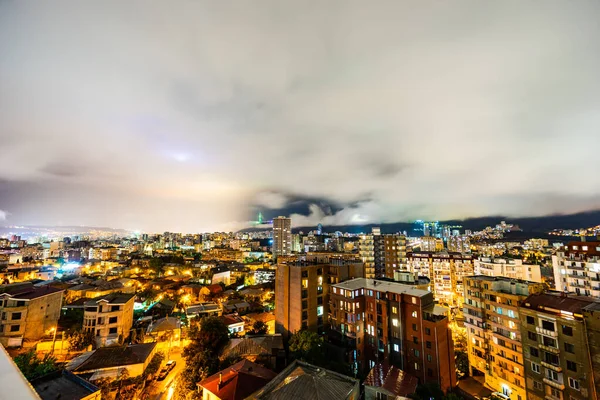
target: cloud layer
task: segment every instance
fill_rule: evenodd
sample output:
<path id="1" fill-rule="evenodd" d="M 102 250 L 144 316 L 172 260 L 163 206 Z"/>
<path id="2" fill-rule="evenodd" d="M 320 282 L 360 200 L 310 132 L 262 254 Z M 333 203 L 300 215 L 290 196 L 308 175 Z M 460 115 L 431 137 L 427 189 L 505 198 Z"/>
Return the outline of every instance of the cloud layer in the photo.
<path id="1" fill-rule="evenodd" d="M 295 225 L 388 222 L 418 218 L 458 218 L 495 214 L 522 216 L 600 208 L 600 183 L 594 165 L 600 140 L 600 101 L 599 2 L 546 1 L 496 2 L 456 1 L 451 3 L 382 1 L 366 5 L 363 1 L 283 2 L 274 0 L 257 2 L 209 1 L 185 2 L 1 2 L 0 12 L 0 208 L 10 213 L 6 220 L 15 224 L 88 224 L 158 231 L 167 230 L 196 231 L 242 227 L 257 207 L 285 211 L 299 198 L 325 200 L 333 209 L 310 203 L 308 213 L 294 214 Z"/>

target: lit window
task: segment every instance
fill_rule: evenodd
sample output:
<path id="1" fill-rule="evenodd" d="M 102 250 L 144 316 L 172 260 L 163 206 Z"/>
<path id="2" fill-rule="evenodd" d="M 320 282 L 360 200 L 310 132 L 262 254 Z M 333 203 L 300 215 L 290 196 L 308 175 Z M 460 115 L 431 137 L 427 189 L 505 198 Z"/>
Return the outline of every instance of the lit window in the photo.
<path id="1" fill-rule="evenodd" d="M 394 344 L 393 347 L 395 352 L 399 352 L 399 346 L 398 344 Z"/>
<path id="2" fill-rule="evenodd" d="M 416 297 L 412 297 L 412 302 L 413 304 L 417 304 L 417 300 Z"/>
<path id="3" fill-rule="evenodd" d="M 413 311 L 412 313 L 412 317 L 417 318 L 418 313 L 416 312 L 418 311 Z"/>
<path id="4" fill-rule="evenodd" d="M 322 306 L 317 306 L 317 316 L 322 316 L 323 314 L 323 306 L 321 305 Z"/>
<path id="5" fill-rule="evenodd" d="M 392 306 L 392 312 L 393 314 L 397 314 L 397 308 L 396 306 Z"/>
<path id="6" fill-rule="evenodd" d="M 582 246 L 582 250 L 585 251 L 587 251 L 588 250 L 588 246 Z"/>
<path id="7" fill-rule="evenodd" d="M 392 325 L 395 327 L 399 326 L 398 325 L 398 319 L 392 319 Z"/>

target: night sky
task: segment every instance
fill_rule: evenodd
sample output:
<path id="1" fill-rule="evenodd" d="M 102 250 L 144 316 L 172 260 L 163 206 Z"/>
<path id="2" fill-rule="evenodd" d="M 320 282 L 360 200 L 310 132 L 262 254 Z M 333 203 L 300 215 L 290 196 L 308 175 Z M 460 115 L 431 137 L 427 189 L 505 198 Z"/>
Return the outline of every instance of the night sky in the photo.
<path id="1" fill-rule="evenodd" d="M 259 209 L 267 215 L 291 213 L 296 226 L 380 223 L 424 219 L 453 219 L 491 215 L 532 216 L 600 209 L 600 180 L 597 164 L 600 139 L 600 7 L 599 1 L 327 1 L 323 2 L 255 1 L 0 1 L 0 225 L 93 225 L 145 230 L 193 232 L 244 228 Z"/>

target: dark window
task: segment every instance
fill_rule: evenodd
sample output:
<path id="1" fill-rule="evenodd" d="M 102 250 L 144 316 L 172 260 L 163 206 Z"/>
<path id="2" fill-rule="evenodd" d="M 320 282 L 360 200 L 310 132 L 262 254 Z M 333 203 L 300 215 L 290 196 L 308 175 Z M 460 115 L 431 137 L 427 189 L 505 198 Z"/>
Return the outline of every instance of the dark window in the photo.
<path id="1" fill-rule="evenodd" d="M 535 320 L 534 317 L 531 316 L 527 316 L 526 318 L 527 324 L 531 324 L 531 325 L 535 324 Z"/>
<path id="2" fill-rule="evenodd" d="M 303 278 L 307 278 L 308 276 L 308 271 L 304 270 L 303 272 L 302 270 L 302 276 Z"/>
<path id="3" fill-rule="evenodd" d="M 415 336 L 413 336 L 413 342 L 414 344 L 418 344 L 418 338 Z"/>
<path id="4" fill-rule="evenodd" d="M 114 327 L 109 329 L 109 334 L 116 334 L 117 332 L 117 327 Z"/>
<path id="5" fill-rule="evenodd" d="M 117 323 L 118 317 L 113 317 L 109 318 L 109 324 L 116 323 Z"/>
<path id="6" fill-rule="evenodd" d="M 308 291 L 306 290 L 302 290 L 302 298 L 307 298 L 308 296 Z"/>
<path id="7" fill-rule="evenodd" d="M 557 348 L 558 347 L 555 339 L 550 338 L 545 336 L 543 336 L 543 343 L 545 346 Z"/>
<path id="8" fill-rule="evenodd" d="M 559 365 L 559 357 L 556 355 L 551 353 L 545 352 L 544 353 L 544 361 L 549 364 L 551 364 L 557 366 Z"/>
<path id="9" fill-rule="evenodd" d="M 307 312 L 306 310 L 302 312 L 302 318 L 303 320 L 307 320 L 308 316 Z"/>
<path id="10" fill-rule="evenodd" d="M 564 347 L 565 351 L 573 354 L 575 353 L 575 349 L 573 344 L 564 342 Z"/>
<path id="11" fill-rule="evenodd" d="M 546 330 L 553 331 L 555 330 L 555 324 L 552 322 L 544 320 L 542 320 L 542 328 Z"/>
<path id="12" fill-rule="evenodd" d="M 425 334 L 430 335 L 431 333 L 431 332 L 430 328 L 425 328 Z"/>
<path id="13" fill-rule="evenodd" d="M 15 312 L 17 313 L 12 313 L 11 318 L 13 320 L 20 320 L 22 315 L 22 313 L 20 312 Z"/>
<path id="14" fill-rule="evenodd" d="M 417 325 L 416 324 L 412 324 L 412 327 L 413 331 L 417 331 Z"/>
<path id="15" fill-rule="evenodd" d="M 323 268 L 319 268 L 318 270 L 317 268 L 317 275 L 322 275 L 323 274 L 322 269 Z"/>
<path id="16" fill-rule="evenodd" d="M 567 360 L 567 369 L 574 372 L 577 372 L 577 364 L 573 361 Z"/>
<path id="17" fill-rule="evenodd" d="M 431 377 L 433 376 L 433 370 L 430 368 L 428 368 L 428 376 Z"/>
<path id="18" fill-rule="evenodd" d="M 537 334 L 533 332 L 529 331 L 528 332 L 528 338 L 533 341 L 537 341 Z"/>
<path id="19" fill-rule="evenodd" d="M 573 328 L 569 326 L 563 325 L 562 326 L 562 333 L 568 336 L 573 336 Z"/>
<path id="20" fill-rule="evenodd" d="M 11 325 L 10 332 L 16 332 L 20 330 L 20 325 Z"/>
<path id="21" fill-rule="evenodd" d="M 120 306 L 118 305 L 112 305 L 111 308 L 111 312 L 119 311 L 120 310 Z"/>
<path id="22" fill-rule="evenodd" d="M 25 301 L 17 301 L 16 307 L 21 307 L 25 306 Z"/>
<path id="23" fill-rule="evenodd" d="M 539 357 L 539 351 L 538 349 L 534 347 L 530 347 L 530 355 L 534 357 Z"/>
<path id="24" fill-rule="evenodd" d="M 318 305 L 322 305 L 323 303 L 323 297 L 317 297 L 317 303 Z"/>
<path id="25" fill-rule="evenodd" d="M 430 341 L 426 341 L 426 348 L 431 349 L 432 345 L 432 343 Z"/>
<path id="26" fill-rule="evenodd" d="M 302 309 L 307 309 L 307 307 L 308 309 L 307 300 L 302 300 Z"/>

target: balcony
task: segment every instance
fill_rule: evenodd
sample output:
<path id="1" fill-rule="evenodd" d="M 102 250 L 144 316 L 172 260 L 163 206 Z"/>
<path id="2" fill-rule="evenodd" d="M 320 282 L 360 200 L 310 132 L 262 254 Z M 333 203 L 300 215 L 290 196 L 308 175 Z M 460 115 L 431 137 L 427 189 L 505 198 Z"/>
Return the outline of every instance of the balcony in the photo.
<path id="1" fill-rule="evenodd" d="M 545 362 L 546 361 L 541 361 L 541 365 L 542 365 L 545 367 L 555 371 L 559 373 L 562 372 L 562 368 L 559 366 Z"/>
<path id="2" fill-rule="evenodd" d="M 565 385 L 555 381 L 547 378 L 543 378 L 543 382 L 559 390 L 563 390 L 565 389 Z"/>
<path id="3" fill-rule="evenodd" d="M 544 329 L 538 326 L 536 326 L 536 332 L 539 334 L 555 338 L 558 336 L 558 332 L 545 329 Z"/>
<path id="4" fill-rule="evenodd" d="M 552 347 L 541 344 L 538 344 L 538 348 L 539 348 L 545 351 L 555 354 L 559 354 L 560 350 L 557 348 Z"/>

